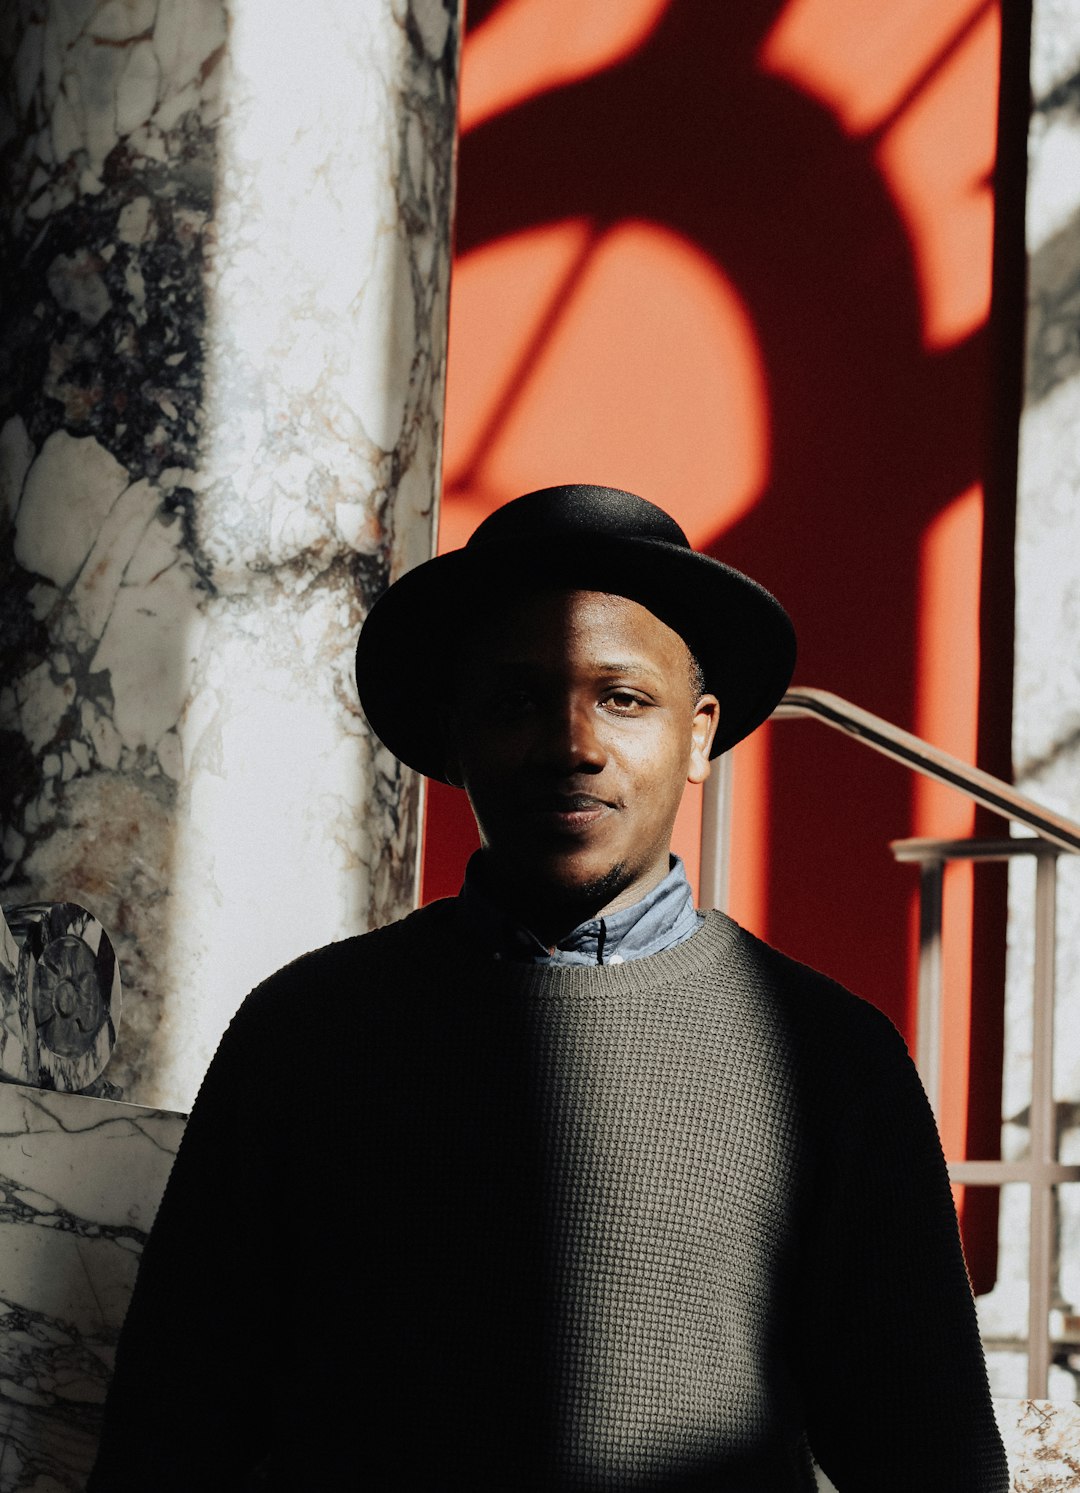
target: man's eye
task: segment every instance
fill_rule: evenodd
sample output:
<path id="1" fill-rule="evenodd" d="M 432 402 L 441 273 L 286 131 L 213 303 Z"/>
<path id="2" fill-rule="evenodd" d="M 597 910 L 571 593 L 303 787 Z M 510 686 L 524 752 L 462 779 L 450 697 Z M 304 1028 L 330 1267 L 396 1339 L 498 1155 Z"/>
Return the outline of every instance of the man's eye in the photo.
<path id="1" fill-rule="evenodd" d="M 615 691 L 605 697 L 605 705 L 618 713 L 630 713 L 643 706 L 644 702 L 640 696 L 628 691 Z"/>
<path id="2" fill-rule="evenodd" d="M 514 719 L 527 713 L 533 708 L 534 700 L 529 691 L 518 689 L 494 692 L 487 696 L 485 703 L 489 714 L 501 719 Z"/>

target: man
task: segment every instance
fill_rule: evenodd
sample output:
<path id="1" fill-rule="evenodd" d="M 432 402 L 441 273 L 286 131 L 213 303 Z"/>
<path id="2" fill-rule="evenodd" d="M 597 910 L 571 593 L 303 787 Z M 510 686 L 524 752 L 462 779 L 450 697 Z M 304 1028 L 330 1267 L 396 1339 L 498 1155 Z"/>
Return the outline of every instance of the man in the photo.
<path id="1" fill-rule="evenodd" d="M 373 608 L 358 643 L 357 682 L 372 728 L 409 765 L 466 787 L 483 838 L 460 897 L 299 960 L 254 992 L 234 1020 L 206 1079 L 147 1250 L 121 1346 L 93 1493 L 179 1489 L 626 1490 L 811 1493 L 815 1457 L 842 1493 L 1004 1493 L 1006 1479 L 942 1157 L 928 1107 L 898 1034 L 874 1008 L 752 938 L 720 913 L 697 913 L 669 840 L 683 785 L 770 714 L 792 675 L 794 635 L 780 604 L 748 578 L 692 550 L 675 522 L 649 503 L 613 489 L 573 485 L 527 495 L 489 517 L 466 547 L 406 574 Z"/>

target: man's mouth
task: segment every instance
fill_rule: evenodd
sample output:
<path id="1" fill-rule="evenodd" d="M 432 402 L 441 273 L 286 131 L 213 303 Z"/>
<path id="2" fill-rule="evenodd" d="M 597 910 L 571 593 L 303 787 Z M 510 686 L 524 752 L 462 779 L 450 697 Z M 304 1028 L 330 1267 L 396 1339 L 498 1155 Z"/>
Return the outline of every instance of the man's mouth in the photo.
<path id="1" fill-rule="evenodd" d="M 573 833 L 583 832 L 613 811 L 617 805 L 596 796 L 583 793 L 546 793 L 529 800 L 528 812 L 531 817 L 554 828 Z"/>

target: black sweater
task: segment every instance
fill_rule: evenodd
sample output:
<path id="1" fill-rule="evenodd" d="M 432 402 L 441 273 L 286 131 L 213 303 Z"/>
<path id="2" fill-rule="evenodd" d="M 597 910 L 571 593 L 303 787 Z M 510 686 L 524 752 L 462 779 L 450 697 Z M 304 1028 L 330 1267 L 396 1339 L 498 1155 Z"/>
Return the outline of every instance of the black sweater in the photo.
<path id="1" fill-rule="evenodd" d="M 230 1026 L 201 1090 L 143 1262 L 120 1348 L 93 1493 L 160 1493 L 254 1488 L 410 1490 L 717 1490 L 810 1493 L 810 1450 L 843 1493 L 1004 1493 L 1007 1483 L 941 1151 L 926 1100 L 898 1033 L 876 1009 L 713 914 L 686 944 L 618 967 L 542 968 L 498 962 L 477 945 L 454 903 L 440 903 L 387 928 L 301 958 L 253 992 Z"/>

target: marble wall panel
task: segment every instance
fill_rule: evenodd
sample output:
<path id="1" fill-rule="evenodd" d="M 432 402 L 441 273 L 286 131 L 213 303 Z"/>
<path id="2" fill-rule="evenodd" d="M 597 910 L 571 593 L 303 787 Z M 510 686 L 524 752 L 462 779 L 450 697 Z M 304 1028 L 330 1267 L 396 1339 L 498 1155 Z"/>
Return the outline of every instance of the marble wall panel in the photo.
<path id="1" fill-rule="evenodd" d="M 1025 401 L 1021 424 L 1016 560 L 1016 641 L 1013 751 L 1017 785 L 1031 796 L 1080 821 L 1080 267 L 1080 0 L 1034 0 L 1031 71 L 1033 109 L 1029 131 L 1029 173 L 1026 229 L 1029 256 L 1028 335 Z M 1034 883 L 1031 867 L 1017 866 L 1010 874 L 1009 953 L 1007 978 L 1004 1155 L 1015 1158 L 1027 1152 L 1030 1086 Z M 1080 859 L 1063 856 L 1059 870 L 1056 1092 L 1062 1161 L 1080 1162 Z M 985 1332 L 995 1337 L 1014 1331 L 1026 1312 L 1026 1221 L 1026 1204 L 1016 1197 L 1002 1213 L 1000 1284 L 980 1305 Z M 1063 1189 L 1059 1218 L 1058 1324 L 1080 1316 L 1080 1213 L 1072 1189 Z M 1026 1370 L 1022 1354 L 992 1352 L 991 1371 L 998 1394 L 1021 1394 Z M 1077 1345 L 1051 1372 L 1050 1391 L 1055 1398 L 1076 1397 L 1080 1386 L 1080 1333 L 1068 1328 Z"/>
<path id="2" fill-rule="evenodd" d="M 57 1094 L 0 1084 L 0 1492 L 81 1490 L 93 1460 L 117 1339 L 133 1286 L 139 1258 L 183 1131 L 183 1116 L 77 1095 Z"/>
<path id="3" fill-rule="evenodd" d="M 126 1018 L 109 1076 L 132 1100 L 186 1109 L 226 1020 L 249 987 L 297 952 L 406 912 L 414 900 L 420 787 L 367 733 L 351 681 L 352 648 L 366 608 L 389 578 L 430 552 L 439 479 L 459 24 L 456 0 L 310 0 L 11 0 L 0 16 L 0 265 L 4 298 L 0 374 L 0 879 L 4 902 L 76 900 L 101 918 L 120 954 Z"/>
<path id="4" fill-rule="evenodd" d="M 1016 1398 L 999 1398 L 994 1401 L 994 1410 L 1009 1464 L 1011 1493 L 1068 1493 L 1080 1486 L 1080 1408 L 1073 1404 Z M 839 1493 L 834 1485 L 819 1467 L 815 1471 L 819 1493 Z"/>
<path id="5" fill-rule="evenodd" d="M 1010 1493 L 1065 1493 L 1080 1486 L 1080 1406 L 1044 1400 L 999 1399 L 995 1401 L 995 1411 L 1009 1463 L 1011 1476 Z"/>

